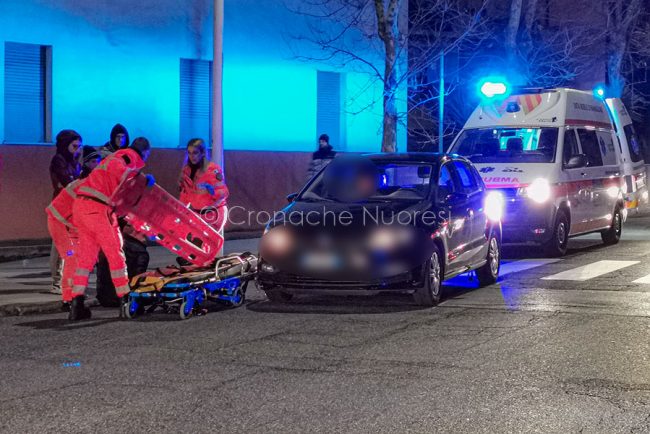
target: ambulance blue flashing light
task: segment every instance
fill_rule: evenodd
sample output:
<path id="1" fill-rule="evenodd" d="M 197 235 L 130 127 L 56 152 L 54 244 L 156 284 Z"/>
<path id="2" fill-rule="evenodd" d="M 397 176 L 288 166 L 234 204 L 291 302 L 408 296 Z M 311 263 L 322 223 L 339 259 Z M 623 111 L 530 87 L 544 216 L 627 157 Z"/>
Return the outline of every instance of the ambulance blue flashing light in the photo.
<path id="1" fill-rule="evenodd" d="M 504 80 L 500 78 L 496 77 L 491 77 L 483 80 L 479 83 L 479 93 L 482 98 L 490 99 L 498 97 L 505 97 L 509 94 L 510 90 L 510 85 Z"/>
<path id="2" fill-rule="evenodd" d="M 599 85 L 595 87 L 593 91 L 595 97 L 602 100 L 605 99 L 606 93 L 604 86 L 600 85 Z"/>

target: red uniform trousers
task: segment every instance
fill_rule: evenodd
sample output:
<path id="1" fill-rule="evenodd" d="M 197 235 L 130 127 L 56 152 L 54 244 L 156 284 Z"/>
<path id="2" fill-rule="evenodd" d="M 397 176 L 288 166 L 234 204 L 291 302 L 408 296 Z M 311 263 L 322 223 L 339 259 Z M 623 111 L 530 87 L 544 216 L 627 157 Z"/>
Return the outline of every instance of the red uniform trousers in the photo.
<path id="1" fill-rule="evenodd" d="M 111 276 L 117 295 L 121 297 L 130 291 L 124 253 L 122 249 L 123 245 L 122 236 L 117 221 L 117 217 L 111 207 L 89 198 L 79 197 L 73 205 L 73 220 L 79 234 L 79 242 L 76 272 L 73 279 L 73 297 L 83 295 L 88 284 L 89 275 L 97 261 L 100 248 L 108 260 Z"/>
<path id="2" fill-rule="evenodd" d="M 61 289 L 62 289 L 62 298 L 64 302 L 70 302 L 72 298 L 73 277 L 77 268 L 76 261 L 78 239 L 78 235 L 76 230 L 68 227 L 52 216 L 51 214 L 47 213 L 47 223 L 48 229 L 56 249 L 63 261 Z"/>

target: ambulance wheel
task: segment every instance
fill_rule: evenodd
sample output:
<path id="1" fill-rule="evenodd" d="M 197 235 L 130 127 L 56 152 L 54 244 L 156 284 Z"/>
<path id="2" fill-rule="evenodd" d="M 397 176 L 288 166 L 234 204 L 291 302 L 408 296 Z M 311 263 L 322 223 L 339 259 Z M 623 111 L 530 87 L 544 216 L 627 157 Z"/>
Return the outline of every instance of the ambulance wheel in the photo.
<path id="1" fill-rule="evenodd" d="M 193 313 L 193 305 L 188 303 L 187 301 L 183 301 L 183 302 L 180 307 L 179 311 L 179 315 L 182 320 L 183 320 L 187 319 L 191 317 Z"/>
<path id="2" fill-rule="evenodd" d="M 620 239 L 622 231 L 622 214 L 620 208 L 617 207 L 614 212 L 612 220 L 612 225 L 608 230 L 601 232 L 601 236 L 602 240 L 605 245 L 613 245 L 618 243 Z"/>
<path id="3" fill-rule="evenodd" d="M 238 307 L 242 305 L 244 303 L 245 299 L 245 295 L 244 291 L 240 288 L 238 288 L 234 291 L 233 296 L 233 300 L 230 301 L 230 306 L 233 307 Z"/>
<path id="4" fill-rule="evenodd" d="M 269 301 L 276 303 L 285 303 L 290 302 L 294 295 L 277 289 L 272 290 L 265 290 L 265 293 Z"/>
<path id="5" fill-rule="evenodd" d="M 554 225 L 551 239 L 544 245 L 544 249 L 547 255 L 551 257 L 555 257 L 564 256 L 566 253 L 568 244 L 570 228 L 568 218 L 565 211 L 562 210 L 558 210 Z"/>

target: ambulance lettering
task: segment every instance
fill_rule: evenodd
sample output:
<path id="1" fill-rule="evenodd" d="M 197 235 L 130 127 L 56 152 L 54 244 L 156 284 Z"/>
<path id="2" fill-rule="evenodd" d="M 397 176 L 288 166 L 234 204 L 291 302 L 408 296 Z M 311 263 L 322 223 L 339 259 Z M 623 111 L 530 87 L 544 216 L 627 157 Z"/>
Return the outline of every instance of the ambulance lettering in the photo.
<path id="1" fill-rule="evenodd" d="M 515 177 L 502 177 L 495 176 L 491 177 L 485 177 L 484 182 L 488 188 L 495 187 L 519 187 L 520 183 L 519 179 Z"/>

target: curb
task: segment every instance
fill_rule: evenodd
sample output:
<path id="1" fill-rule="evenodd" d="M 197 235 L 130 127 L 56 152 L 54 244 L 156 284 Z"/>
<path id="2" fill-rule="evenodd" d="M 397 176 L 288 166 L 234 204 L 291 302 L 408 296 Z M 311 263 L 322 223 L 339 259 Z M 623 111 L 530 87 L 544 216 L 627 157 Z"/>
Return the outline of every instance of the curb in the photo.
<path id="1" fill-rule="evenodd" d="M 21 316 L 34 314 L 38 314 L 60 312 L 61 302 L 59 301 L 53 301 L 49 302 L 24 304 L 9 304 L 0 306 L 0 317 L 13 316 Z"/>

